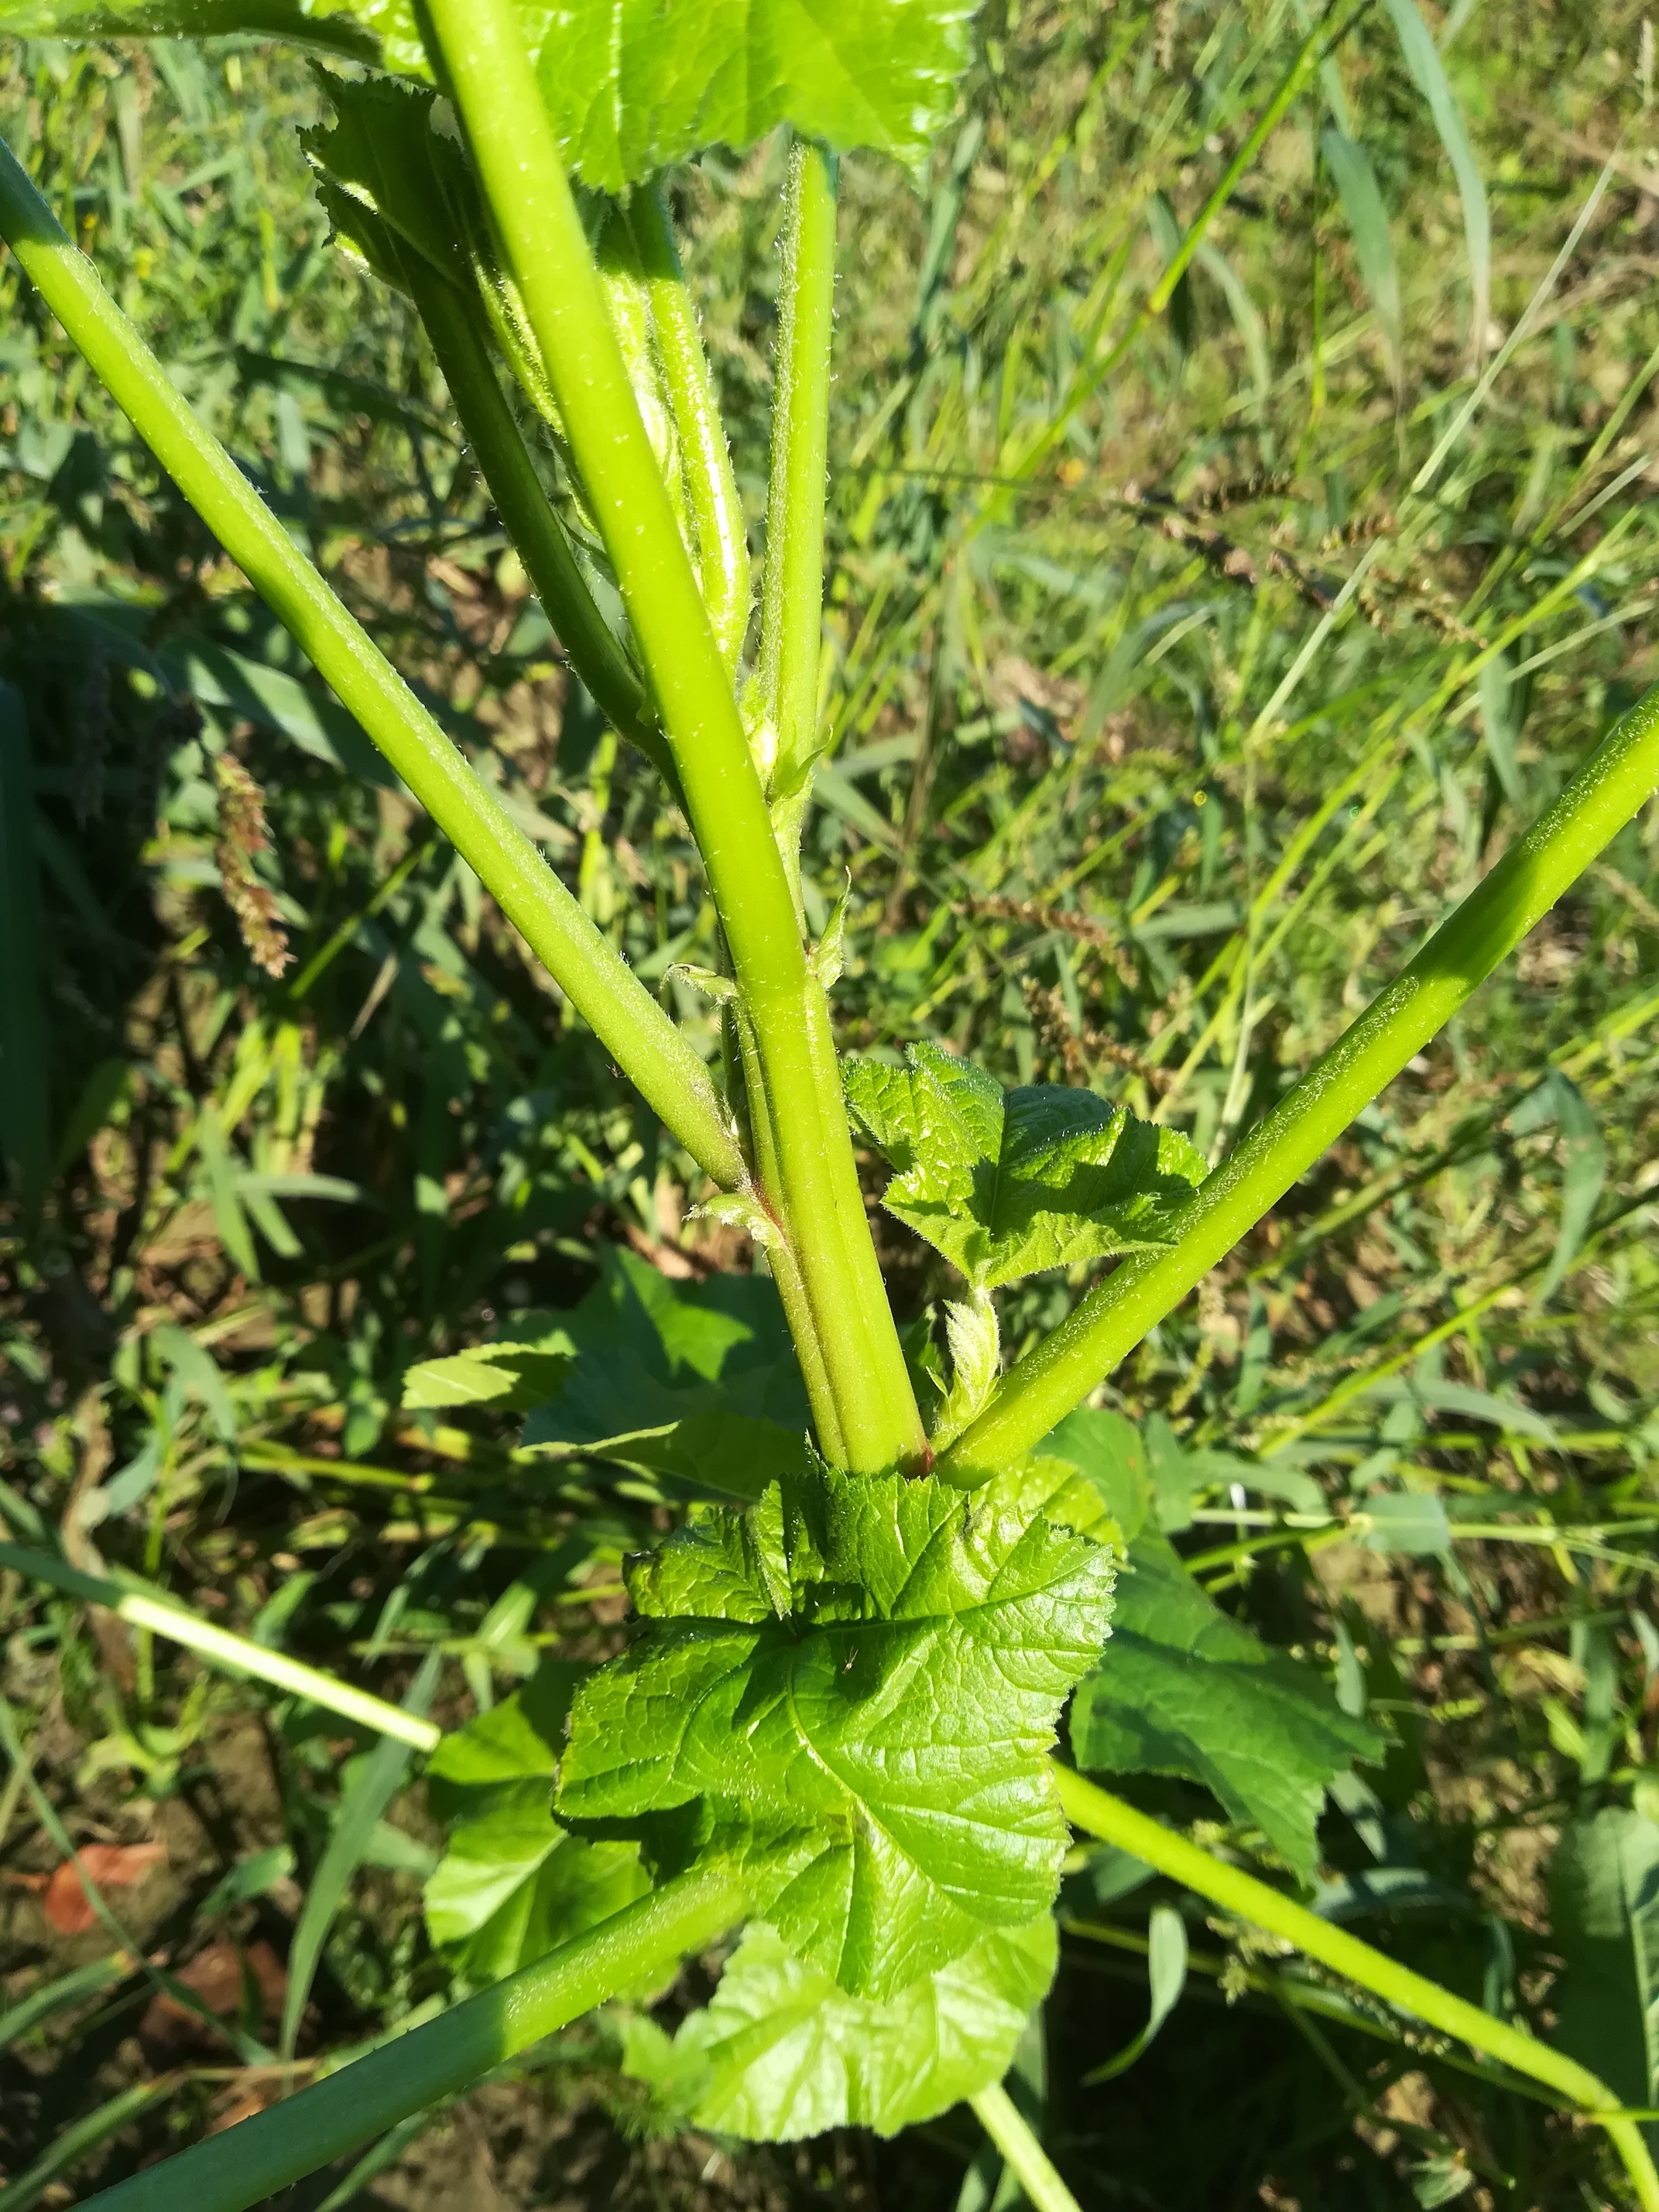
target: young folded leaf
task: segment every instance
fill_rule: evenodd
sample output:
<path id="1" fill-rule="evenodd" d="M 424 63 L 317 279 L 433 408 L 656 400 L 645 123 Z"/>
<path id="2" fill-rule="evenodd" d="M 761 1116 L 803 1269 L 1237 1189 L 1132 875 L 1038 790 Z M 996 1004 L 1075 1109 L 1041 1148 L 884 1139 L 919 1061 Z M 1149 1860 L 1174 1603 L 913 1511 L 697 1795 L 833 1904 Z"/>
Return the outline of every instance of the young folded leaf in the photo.
<path id="1" fill-rule="evenodd" d="M 1054 1921 L 1046 1915 L 1020 1928 L 985 1931 L 963 1954 L 884 2002 L 848 1995 L 823 1970 L 794 1957 L 776 1931 L 763 1923 L 751 1925 L 725 1970 L 708 2008 L 689 2015 L 674 2037 L 629 2035 L 624 2071 L 661 2088 L 680 2122 L 750 2140 L 793 2141 L 842 2126 L 866 2126 L 883 2136 L 936 2117 L 1003 2075 L 1032 2009 L 1046 1993 L 1054 1975 L 1057 1948 Z"/>
<path id="2" fill-rule="evenodd" d="M 1372 1730 L 1340 1711 L 1320 1677 L 1274 1651 L 1218 1608 L 1191 1577 L 1166 1539 L 1148 1526 L 1130 1545 L 1128 1567 L 1119 1583 L 1113 1638 L 1102 1663 L 1079 1686 L 1068 1720 L 1073 1755 L 1085 1771 L 1181 1776 L 1206 1785 L 1234 1819 L 1255 1825 L 1302 1879 L 1311 1880 L 1316 1860 L 1316 1827 L 1328 1784 L 1356 1759 L 1376 1760 L 1385 1747 Z"/>
<path id="3" fill-rule="evenodd" d="M 1206 1172 L 1201 1158 L 1180 1133 L 1151 1125 L 1088 1091 L 1050 1085 L 1004 1091 L 993 1077 L 929 1042 L 908 1048 L 904 1068 L 868 1060 L 850 1060 L 843 1072 L 848 1108 L 865 1138 L 897 1170 L 883 1198 L 885 1208 L 933 1244 L 981 1291 L 1044 1269 L 1166 1246 L 1174 1240 L 1177 1211 Z"/>
<path id="4" fill-rule="evenodd" d="M 500 1978 L 625 1906 L 650 1887 L 634 1844 L 583 1841 L 569 1836 L 551 1818 L 551 1787 L 571 1696 L 582 1670 L 567 1662 L 549 1661 L 524 1688 L 442 1741 L 427 1769 L 428 1790 L 433 1807 L 450 1825 L 448 1848 L 425 1885 L 424 1911 L 433 1942 L 449 1949 L 456 1968 L 475 1983 Z"/>
<path id="5" fill-rule="evenodd" d="M 625 1823 L 704 1801 L 705 1823 L 744 1858 L 752 1898 L 793 1948 L 853 1993 L 884 1998 L 964 1953 L 988 1928 L 1028 1923 L 1052 1903 L 1066 1837 L 1047 1757 L 1061 1701 L 1097 1653 L 1107 1630 L 1115 1555 L 1109 1547 L 1048 1520 L 1013 1480 L 967 1494 L 930 1479 L 849 1478 L 825 1468 L 775 1485 L 745 1514 L 703 1510 L 661 1549 L 633 1565 L 629 1587 L 649 1626 L 632 1649 L 585 1685 L 575 1703 L 556 1802 L 566 1818 Z"/>

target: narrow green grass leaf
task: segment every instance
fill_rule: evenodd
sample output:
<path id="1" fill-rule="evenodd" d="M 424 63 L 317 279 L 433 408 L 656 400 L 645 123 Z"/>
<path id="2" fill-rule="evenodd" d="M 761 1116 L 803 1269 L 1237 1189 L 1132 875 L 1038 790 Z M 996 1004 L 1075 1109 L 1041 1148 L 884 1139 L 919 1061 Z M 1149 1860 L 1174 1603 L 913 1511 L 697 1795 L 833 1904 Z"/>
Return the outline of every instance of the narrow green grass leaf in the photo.
<path id="1" fill-rule="evenodd" d="M 29 2212 L 54 2188 L 58 2178 L 155 2102 L 173 2094 L 179 2085 L 177 2075 L 165 2075 L 123 2089 L 63 2130 L 42 2156 L 0 2191 L 0 2212 Z"/>
<path id="2" fill-rule="evenodd" d="M 1486 350 L 1491 300 L 1491 215 L 1486 191 L 1462 112 L 1450 87 L 1435 41 L 1413 0 L 1384 0 L 1407 65 L 1426 102 L 1455 173 L 1461 198 L 1472 292 L 1472 352 L 1480 358 Z"/>
<path id="3" fill-rule="evenodd" d="M 138 1972 L 137 1961 L 126 1953 L 118 1951 L 56 1978 L 0 2011 L 0 2051 L 4 2050 L 31 2033 L 40 2022 L 64 2007 L 96 1996 Z"/>
<path id="4" fill-rule="evenodd" d="M 363 1861 L 374 1831 L 403 1782 L 412 1756 L 411 1746 L 386 1735 L 365 1757 L 337 1813 L 329 1842 L 307 1891 L 306 1903 L 290 1948 L 280 2044 L 283 2058 L 290 2059 L 325 1938 L 349 1881 Z M 430 1704 L 442 1662 L 441 1651 L 428 1655 L 401 1703 L 404 1711 L 423 1717 Z"/>
<path id="5" fill-rule="evenodd" d="M 1097 2086 L 1115 2079 L 1135 2063 L 1152 2043 L 1182 1996 L 1187 1979 L 1188 1949 L 1185 1924 L 1178 1911 L 1167 1904 L 1154 1905 L 1149 1917 L 1147 1956 L 1150 2004 L 1148 2023 L 1124 2050 L 1084 2077 L 1084 2086 Z"/>
<path id="6" fill-rule="evenodd" d="M 1346 217 L 1361 276 L 1382 341 L 1389 380 L 1398 403 L 1403 390 L 1404 324 L 1401 293 L 1388 217 L 1370 158 L 1360 143 L 1334 127 L 1323 132 L 1321 143 Z"/>
<path id="7" fill-rule="evenodd" d="M 1563 1956 L 1566 1969 L 1553 1998 L 1557 2014 L 1555 2044 L 1606 2080 L 1630 2106 L 1640 2109 L 1659 2102 L 1659 1826 L 1632 1810 L 1607 1807 L 1589 1819 L 1573 1820 L 1565 1830 L 1548 1870 L 1553 1948 Z"/>

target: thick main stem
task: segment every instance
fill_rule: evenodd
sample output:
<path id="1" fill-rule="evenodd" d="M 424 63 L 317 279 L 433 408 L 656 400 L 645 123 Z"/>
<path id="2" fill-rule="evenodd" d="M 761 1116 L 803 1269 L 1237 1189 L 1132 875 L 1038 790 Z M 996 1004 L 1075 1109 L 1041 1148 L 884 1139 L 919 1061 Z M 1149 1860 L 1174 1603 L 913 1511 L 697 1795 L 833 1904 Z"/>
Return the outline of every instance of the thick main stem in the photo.
<path id="1" fill-rule="evenodd" d="M 716 1182 L 737 1189 L 746 1170 L 721 1103 L 700 1058 L 570 895 L 526 836 L 285 532 L 224 449 L 199 422 L 139 335 L 106 292 L 92 264 L 74 247 L 11 151 L 0 142 L 0 229 L 25 272 L 172 479 L 414 795 L 442 829 L 649 1105 Z"/>
<path id="2" fill-rule="evenodd" d="M 743 1888 L 724 1867 L 681 1876 L 508 1978 L 349 2064 L 294 2097 L 87 2201 L 88 2212 L 242 2212 L 487 2072 L 618 1992 L 657 1977 L 684 1954 L 708 1946 L 741 1917 L 746 1907 Z"/>
<path id="3" fill-rule="evenodd" d="M 1020 1458 L 1088 1394 L 1308 1170 L 1361 1110 L 1420 1051 L 1659 787 L 1659 688 L 1626 714 L 1547 810 L 1358 1019 L 1201 1186 L 1183 1209 L 1177 1242 L 1166 1251 L 1127 1261 L 1083 1300 L 1069 1319 L 1014 1369 L 988 1409 L 947 1454 L 941 1471 L 969 1486 Z"/>
<path id="4" fill-rule="evenodd" d="M 1067 1769 L 1055 1765 L 1061 1804 L 1073 1826 L 1128 1853 L 1233 1914 L 1266 1929 L 1402 2011 L 1555 2091 L 1605 2128 L 1625 2164 L 1644 2212 L 1659 2212 L 1659 2178 L 1638 2124 L 1620 2115 L 1621 2100 L 1601 2079 L 1553 2048 L 1417 1973 Z"/>
<path id="5" fill-rule="evenodd" d="M 666 731 L 746 1010 L 754 1025 L 771 1099 L 789 1234 L 812 1310 L 852 1468 L 867 1472 L 921 1456 L 926 1444 L 860 1202 L 847 1118 L 820 1066 L 829 1024 L 823 991 L 807 966 L 800 927 L 731 683 L 608 319 L 587 241 L 529 62 L 513 0 L 425 0 L 424 15 L 435 54 L 461 116 L 503 248 L 552 381 L 586 492 L 609 551 Z"/>

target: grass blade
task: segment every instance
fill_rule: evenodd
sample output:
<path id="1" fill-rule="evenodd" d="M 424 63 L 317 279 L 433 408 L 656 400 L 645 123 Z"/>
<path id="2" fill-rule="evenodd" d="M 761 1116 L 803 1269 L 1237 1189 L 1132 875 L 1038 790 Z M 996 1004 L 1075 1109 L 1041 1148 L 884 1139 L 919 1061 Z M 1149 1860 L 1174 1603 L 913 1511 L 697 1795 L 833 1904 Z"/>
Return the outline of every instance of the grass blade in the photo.
<path id="1" fill-rule="evenodd" d="M 1462 201 L 1472 291 L 1472 353 L 1478 362 L 1486 351 L 1491 296 L 1491 218 L 1486 192 L 1461 107 L 1452 91 L 1435 43 L 1413 0 L 1385 0 L 1407 64 L 1427 104 L 1455 176 Z"/>
<path id="2" fill-rule="evenodd" d="M 1361 143 L 1334 127 L 1322 133 L 1322 146 L 1343 205 L 1365 291 L 1370 301 L 1382 344 L 1389 380 L 1398 404 L 1403 391 L 1403 315 L 1399 283 L 1386 210 L 1371 161 Z"/>
<path id="3" fill-rule="evenodd" d="M 326 1936 L 350 1879 L 362 1861 L 376 1827 L 402 1784 L 412 1755 L 412 1746 L 385 1735 L 365 1759 L 356 1780 L 339 1808 L 329 1843 L 312 1882 L 290 1952 L 279 2046 L 285 2062 L 292 2059 L 298 2031 Z M 434 1650 L 423 1662 L 402 1704 L 406 1711 L 424 1717 L 436 1684 L 443 1655 Z"/>

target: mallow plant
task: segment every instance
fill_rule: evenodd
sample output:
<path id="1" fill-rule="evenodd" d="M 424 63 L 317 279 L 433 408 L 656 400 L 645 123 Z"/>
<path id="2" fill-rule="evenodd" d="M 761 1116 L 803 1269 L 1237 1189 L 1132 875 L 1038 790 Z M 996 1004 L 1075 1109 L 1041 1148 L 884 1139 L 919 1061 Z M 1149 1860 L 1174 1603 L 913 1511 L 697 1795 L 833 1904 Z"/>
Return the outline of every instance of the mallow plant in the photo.
<path id="1" fill-rule="evenodd" d="M 913 165 L 952 106 L 974 27 L 962 0 L 745 0 L 669 8 L 636 0 L 9 0 L 0 30 L 66 37 L 258 32 L 311 48 L 330 106 L 307 150 L 339 243 L 414 302 L 493 502 L 574 672 L 614 729 L 650 760 L 696 838 L 720 930 L 720 966 L 691 979 L 719 1011 L 713 1066 L 623 963 L 498 796 L 382 655 L 191 409 L 28 179 L 26 149 L 0 151 L 0 228 L 22 270 L 167 471 L 701 1173 L 706 1210 L 753 1239 L 754 1273 L 684 1290 L 623 1255 L 575 1314 L 518 1316 L 509 1335 L 411 1371 L 407 1403 L 522 1414 L 526 1449 L 642 1469 L 684 1508 L 675 1530 L 629 1567 L 634 1627 L 608 1665 L 547 1664 L 515 1695 L 455 1733 L 53 1558 L 4 1547 L 5 1561 L 341 1711 L 419 1755 L 450 1840 L 426 1893 L 428 1929 L 455 1965 L 457 2002 L 263 2112 L 100 2197 L 106 2206 L 235 2212 L 343 2154 L 607 2002 L 631 2071 L 669 2115 L 740 2136 L 781 2140 L 849 2123 L 891 2132 L 968 2100 L 1046 2212 L 1071 2202 L 1000 2081 L 1055 1966 L 1054 1899 L 1067 1852 L 1103 1841 L 1607 2130 L 1640 2203 L 1659 2209 L 1659 2181 L 1638 2124 L 1595 2075 L 1308 1910 L 1325 1787 L 1382 1747 L 1324 1687 L 1217 1610 L 1156 1528 L 1133 1431 L 1088 1402 L 1106 1377 L 1294 1184 L 1538 921 L 1659 783 L 1659 696 L 1642 702 L 1334 1045 L 1211 1170 L 1182 1137 L 1081 1088 L 1003 1086 L 927 1037 L 890 1062 L 839 1055 L 833 1019 L 841 918 L 811 941 L 800 885 L 801 836 L 823 749 L 818 669 L 839 155 L 860 147 Z M 770 465 L 757 608 L 745 520 L 670 211 L 669 173 L 709 145 L 747 149 L 774 131 L 789 135 Z M 860 1146 L 887 1164 L 886 1206 L 960 1275 L 941 1352 L 902 1336 L 886 1295 L 857 1170 Z M 1284 1872 L 1273 1881 L 1135 1808 L 1089 1777 L 1150 1771 L 1202 1781 Z M 1083 1263 L 1097 1277 L 1060 1328 L 1010 1365 L 999 1346 L 997 1291 L 1024 1276 Z M 668 2035 L 650 2005 L 689 1954 L 721 1960 L 712 2000 Z M 1229 178 L 1328 50 L 1314 30 Z M 1216 202 L 1180 243 L 1151 305 L 1167 301 Z"/>

